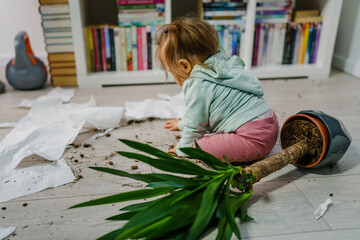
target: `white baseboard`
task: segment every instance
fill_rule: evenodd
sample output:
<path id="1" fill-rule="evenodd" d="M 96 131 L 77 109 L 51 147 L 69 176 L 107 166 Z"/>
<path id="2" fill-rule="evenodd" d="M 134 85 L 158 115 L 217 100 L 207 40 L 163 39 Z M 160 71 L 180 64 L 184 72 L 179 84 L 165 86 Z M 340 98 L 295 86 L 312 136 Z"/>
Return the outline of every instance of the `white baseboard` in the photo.
<path id="1" fill-rule="evenodd" d="M 0 67 L 6 67 L 6 66 L 10 60 L 14 58 L 14 56 L 6 56 L 2 55 L 1 57 L 0 55 Z M 47 55 L 36 55 L 36 57 L 40 59 L 42 61 L 43 61 L 45 65 L 48 65 L 48 62 Z"/>
<path id="2" fill-rule="evenodd" d="M 332 66 L 333 66 L 344 71 L 345 72 L 353 75 L 360 78 L 360 61 L 355 62 L 353 59 L 347 59 L 341 56 L 334 54 L 333 57 Z"/>

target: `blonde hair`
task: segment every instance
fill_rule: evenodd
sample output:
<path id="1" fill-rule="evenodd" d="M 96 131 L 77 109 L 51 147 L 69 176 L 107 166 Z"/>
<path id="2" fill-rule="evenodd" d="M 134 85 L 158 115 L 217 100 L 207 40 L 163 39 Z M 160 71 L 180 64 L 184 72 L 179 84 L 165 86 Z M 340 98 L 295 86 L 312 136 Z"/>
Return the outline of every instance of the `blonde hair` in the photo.
<path id="1" fill-rule="evenodd" d="M 219 52 L 219 41 L 217 32 L 210 24 L 198 18 L 189 17 L 187 18 L 180 18 L 169 24 L 164 25 L 159 28 L 156 34 L 156 43 L 158 46 L 156 53 L 156 57 L 158 61 L 163 68 L 167 77 L 169 68 L 172 73 L 184 78 L 188 76 L 180 69 L 178 61 L 181 59 L 187 59 L 193 67 L 196 64 L 203 65 L 204 61 L 213 55 Z M 164 51 L 164 57 L 160 57 L 160 51 Z M 161 48 L 165 47 L 165 49 Z"/>

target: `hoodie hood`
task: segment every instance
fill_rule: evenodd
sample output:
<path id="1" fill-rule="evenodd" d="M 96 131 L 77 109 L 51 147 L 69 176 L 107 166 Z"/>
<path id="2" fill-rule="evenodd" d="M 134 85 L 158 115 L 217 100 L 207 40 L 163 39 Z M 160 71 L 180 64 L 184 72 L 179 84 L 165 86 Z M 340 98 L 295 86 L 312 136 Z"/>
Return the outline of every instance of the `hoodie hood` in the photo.
<path id="1" fill-rule="evenodd" d="M 229 87 L 261 96 L 263 95 L 263 91 L 260 82 L 257 77 L 256 77 L 249 72 L 244 69 L 244 64 L 243 60 L 236 56 L 229 57 L 224 54 L 222 50 L 219 53 L 214 55 L 207 59 L 204 63 L 207 67 L 203 67 L 199 65 L 195 65 L 190 75 L 190 78 L 197 78 L 216 83 L 217 84 Z"/>

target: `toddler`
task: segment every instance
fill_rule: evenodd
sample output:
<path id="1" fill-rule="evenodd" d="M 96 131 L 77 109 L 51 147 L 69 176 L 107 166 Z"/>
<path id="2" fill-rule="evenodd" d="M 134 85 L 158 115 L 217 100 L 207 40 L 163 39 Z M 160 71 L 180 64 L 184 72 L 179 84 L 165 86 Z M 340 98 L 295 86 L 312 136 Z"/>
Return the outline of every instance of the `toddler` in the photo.
<path id="1" fill-rule="evenodd" d="M 182 120 L 174 119 L 166 122 L 164 127 L 172 131 L 181 130 L 181 138 L 176 146 L 169 151 L 181 156 L 187 157 L 180 149 L 184 147 L 194 147 L 196 142 L 204 150 L 223 160 L 224 154 L 231 162 L 240 162 L 253 161 L 263 157 L 270 153 L 276 143 L 278 132 L 278 121 L 274 113 L 263 98 L 263 92 L 259 80 L 249 72 L 245 70 L 243 61 L 237 56 L 228 57 L 219 48 L 219 40 L 216 30 L 208 23 L 196 18 L 183 18 L 174 21 L 170 24 L 164 25 L 158 30 L 156 40 L 157 47 L 156 57 L 166 74 L 171 73 L 178 85 L 182 86 L 185 97 L 186 110 Z"/>

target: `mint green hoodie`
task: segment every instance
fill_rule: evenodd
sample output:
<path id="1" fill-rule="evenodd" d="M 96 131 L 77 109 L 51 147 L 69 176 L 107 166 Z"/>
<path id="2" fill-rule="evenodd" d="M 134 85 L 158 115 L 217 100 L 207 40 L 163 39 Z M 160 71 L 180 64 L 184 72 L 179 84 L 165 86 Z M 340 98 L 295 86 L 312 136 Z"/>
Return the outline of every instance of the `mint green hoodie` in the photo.
<path id="1" fill-rule="evenodd" d="M 263 98 L 263 93 L 262 88 L 258 79 L 248 71 L 244 70 L 244 62 L 237 56 L 228 57 L 222 51 L 207 59 L 204 63 L 209 68 L 205 68 L 199 65 L 195 65 L 189 77 L 183 84 L 183 90 L 185 97 L 186 110 L 182 120 L 178 122 L 179 128 L 182 132 L 182 136 L 177 147 L 177 154 L 180 156 L 187 156 L 178 149 L 185 147 L 192 147 L 195 140 L 199 139 L 206 133 L 222 133 L 233 132 L 243 124 L 268 111 L 270 108 Z"/>

